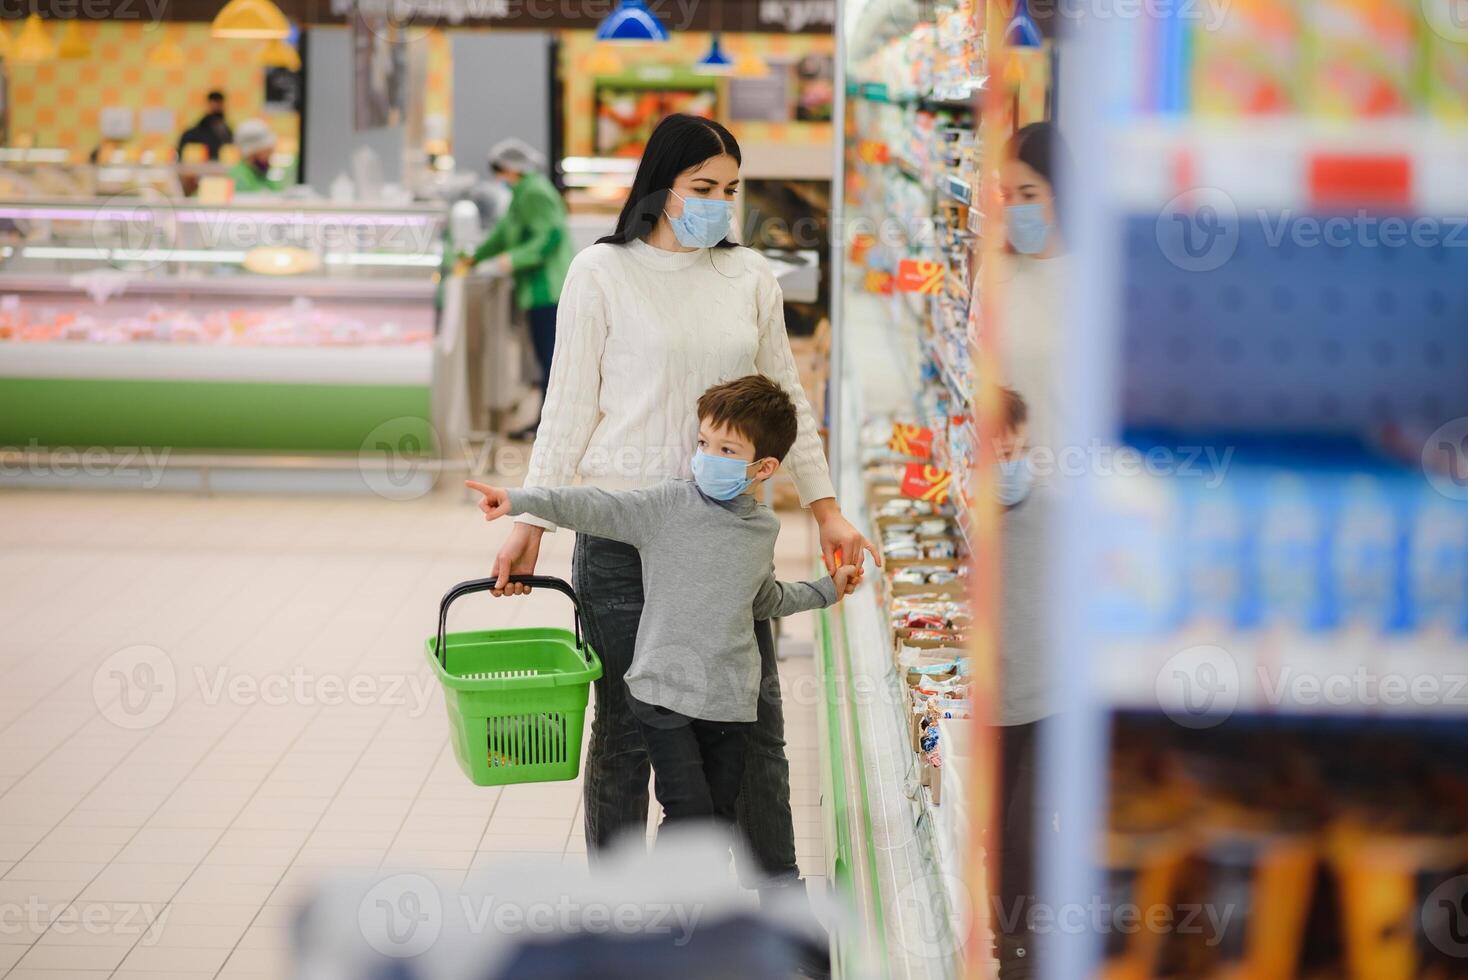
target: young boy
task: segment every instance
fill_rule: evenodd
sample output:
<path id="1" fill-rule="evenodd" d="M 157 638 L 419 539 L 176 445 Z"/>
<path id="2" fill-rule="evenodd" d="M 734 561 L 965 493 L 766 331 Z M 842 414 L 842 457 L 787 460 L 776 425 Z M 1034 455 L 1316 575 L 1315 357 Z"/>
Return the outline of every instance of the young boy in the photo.
<path id="1" fill-rule="evenodd" d="M 1032 930 L 1032 911 L 1037 905 L 1036 853 L 1051 842 L 1054 824 L 1050 815 L 1041 815 L 1037 795 L 1038 748 L 1051 706 L 1053 682 L 1048 669 L 1049 634 L 1046 628 L 1049 590 L 1045 561 L 1052 521 L 1051 488 L 1034 480 L 1029 452 L 1028 408 L 1024 398 L 1014 389 L 1003 388 L 1004 432 L 996 442 L 996 484 L 1002 511 L 1000 655 L 1001 695 L 999 709 L 1003 848 L 990 871 L 1003 924 L 996 932 L 1000 980 L 1038 975 L 1039 963 L 1048 962 L 1037 947 L 1041 937 Z"/>
<path id="2" fill-rule="evenodd" d="M 780 522 L 754 495 L 775 472 L 795 441 L 797 422 L 793 403 L 775 381 L 753 374 L 708 389 L 698 401 L 699 431 L 692 481 L 671 480 L 643 490 L 617 492 L 591 487 L 506 490 L 468 481 L 466 485 L 484 495 L 480 505 L 488 520 L 528 513 L 581 532 L 636 546 L 642 558 L 645 598 L 633 659 L 625 678 L 630 701 L 653 767 L 655 792 L 669 822 L 712 818 L 732 825 L 744 767 L 746 740 L 757 715 L 761 663 L 752 623 L 834 604 L 861 581 L 858 567 L 847 565 L 817 581 L 788 584 L 774 578 L 772 557 Z"/>

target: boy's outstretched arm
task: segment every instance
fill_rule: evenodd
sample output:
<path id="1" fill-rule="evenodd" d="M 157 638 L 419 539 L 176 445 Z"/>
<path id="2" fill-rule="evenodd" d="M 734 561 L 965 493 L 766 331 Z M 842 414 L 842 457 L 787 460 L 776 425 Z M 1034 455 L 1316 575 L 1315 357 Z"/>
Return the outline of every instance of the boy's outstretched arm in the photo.
<path id="1" fill-rule="evenodd" d="M 661 487 L 630 491 L 611 491 L 585 486 L 546 488 L 497 488 L 466 480 L 466 486 L 484 495 L 479 505 L 489 521 L 507 515 L 515 516 L 528 513 L 569 529 L 641 547 L 647 542 L 662 524 L 667 495 Z"/>

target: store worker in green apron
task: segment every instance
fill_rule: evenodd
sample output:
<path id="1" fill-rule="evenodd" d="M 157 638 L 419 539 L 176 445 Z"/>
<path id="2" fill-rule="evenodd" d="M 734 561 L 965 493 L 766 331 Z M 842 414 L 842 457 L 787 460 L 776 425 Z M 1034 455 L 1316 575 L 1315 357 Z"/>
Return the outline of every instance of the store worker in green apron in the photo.
<path id="1" fill-rule="evenodd" d="M 494 176 L 511 187 L 509 207 L 472 256 L 472 263 L 491 262 L 496 272 L 513 276 L 516 306 L 526 314 L 535 355 L 541 371 L 540 387 L 542 407 L 552 362 L 558 299 L 573 253 L 566 217 L 566 208 L 558 191 L 542 172 L 545 165 L 544 156 L 524 142 L 512 138 L 501 141 L 490 150 L 487 163 Z M 512 438 L 530 438 L 540 424 L 538 420 L 513 434 Z"/>
<path id="2" fill-rule="evenodd" d="M 267 123 L 259 119 L 250 119 L 240 124 L 234 135 L 234 142 L 240 153 L 241 158 L 229 171 L 236 194 L 267 193 L 280 192 L 286 188 L 288 181 L 286 176 L 271 177 L 271 157 L 276 145 L 276 136 Z"/>

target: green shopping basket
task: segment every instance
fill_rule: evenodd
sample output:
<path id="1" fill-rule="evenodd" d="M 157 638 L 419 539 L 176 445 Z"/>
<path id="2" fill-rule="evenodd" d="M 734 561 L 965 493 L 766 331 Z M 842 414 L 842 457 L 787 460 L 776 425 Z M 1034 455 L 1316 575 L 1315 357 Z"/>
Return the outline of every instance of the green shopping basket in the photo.
<path id="1" fill-rule="evenodd" d="M 460 767 L 474 784 L 484 786 L 572 779 L 578 774 L 585 712 L 591 682 L 602 675 L 601 661 L 582 637 L 579 603 L 570 585 L 556 577 L 516 574 L 509 581 L 561 591 L 572 600 L 575 633 L 552 627 L 445 633 L 449 605 L 460 596 L 493 589 L 496 579 L 488 578 L 463 582 L 450 589 L 441 600 L 436 636 L 426 640 L 426 652 L 443 687 L 452 740 Z"/>

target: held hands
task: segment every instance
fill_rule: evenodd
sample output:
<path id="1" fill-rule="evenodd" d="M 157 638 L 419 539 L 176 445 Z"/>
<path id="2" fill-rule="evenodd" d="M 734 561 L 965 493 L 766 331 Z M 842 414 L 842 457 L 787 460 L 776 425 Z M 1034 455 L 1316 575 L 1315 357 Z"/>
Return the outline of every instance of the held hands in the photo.
<path id="1" fill-rule="evenodd" d="M 485 515 L 486 521 L 491 521 L 508 514 L 510 507 L 510 499 L 507 490 L 472 481 L 465 480 L 465 486 L 483 495 L 483 499 L 479 503 L 479 508 Z"/>
<path id="2" fill-rule="evenodd" d="M 837 594 L 837 601 L 852 593 L 861 585 L 863 578 L 863 571 L 861 567 L 856 565 L 840 565 L 834 573 L 833 578 Z"/>

